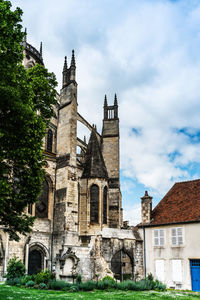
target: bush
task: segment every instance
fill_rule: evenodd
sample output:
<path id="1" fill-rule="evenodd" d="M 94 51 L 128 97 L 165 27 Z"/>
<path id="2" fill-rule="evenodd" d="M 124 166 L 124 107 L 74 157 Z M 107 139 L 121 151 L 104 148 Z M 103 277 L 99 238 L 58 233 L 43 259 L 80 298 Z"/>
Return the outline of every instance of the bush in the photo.
<path id="1" fill-rule="evenodd" d="M 91 281 L 85 281 L 87 282 L 83 282 L 79 284 L 79 290 L 86 291 L 91 291 L 97 288 L 98 286 L 97 282 Z"/>
<path id="2" fill-rule="evenodd" d="M 117 288 L 120 290 L 131 290 L 140 291 L 149 290 L 153 289 L 153 282 L 147 279 L 144 279 L 137 282 L 132 281 L 130 280 L 124 281 L 120 283 L 117 284 Z"/>
<path id="3" fill-rule="evenodd" d="M 8 261 L 7 272 L 6 276 L 7 280 L 17 278 L 23 277 L 25 274 L 25 267 L 21 260 L 16 257 L 13 258 Z"/>
<path id="4" fill-rule="evenodd" d="M 158 291 L 165 291 L 166 289 L 166 285 L 165 285 L 161 282 L 157 280 L 154 282 L 154 289 Z"/>
<path id="5" fill-rule="evenodd" d="M 125 281 L 121 282 L 117 284 L 117 288 L 120 290 L 138 290 L 137 287 L 137 283 L 136 283 L 133 281 Z"/>
<path id="6" fill-rule="evenodd" d="M 22 282 L 22 278 L 11 278 L 7 280 L 6 279 L 6 284 L 12 286 L 21 286 Z"/>
<path id="7" fill-rule="evenodd" d="M 104 281 L 110 281 L 115 282 L 115 281 L 112 277 L 107 275 L 108 276 L 106 276 L 101 280 Z"/>
<path id="8" fill-rule="evenodd" d="M 152 273 L 149 273 L 147 276 L 147 278 L 148 280 L 153 281 L 154 279 Z"/>
<path id="9" fill-rule="evenodd" d="M 70 289 L 71 285 L 71 284 L 61 280 L 59 280 L 53 281 L 55 280 L 49 282 L 49 288 L 55 290 L 64 290 L 62 289 L 66 290 Z"/>
<path id="10" fill-rule="evenodd" d="M 44 272 L 43 270 L 34 276 L 34 279 L 37 284 L 43 283 L 47 284 L 52 278 L 53 276 L 49 270 L 47 268 Z"/>
<path id="11" fill-rule="evenodd" d="M 21 282 L 21 284 L 25 286 L 27 282 L 32 280 L 33 282 L 34 280 L 34 275 L 27 275 L 24 277 L 22 277 Z"/>
<path id="12" fill-rule="evenodd" d="M 79 284 L 82 282 L 82 276 L 79 274 L 78 274 L 76 279 L 76 283 Z"/>
<path id="13" fill-rule="evenodd" d="M 104 280 L 99 281 L 97 285 L 97 289 L 101 290 L 112 289 L 117 288 L 117 283 L 116 281 L 112 279 L 113 280 L 108 279 L 110 280 L 106 280 L 102 279 Z"/>
<path id="14" fill-rule="evenodd" d="M 41 283 L 38 285 L 38 289 L 47 289 L 47 285 L 45 283 Z"/>
<path id="15" fill-rule="evenodd" d="M 147 279 L 143 279 L 139 281 L 138 280 L 137 285 L 138 289 L 136 289 L 142 291 L 147 290 L 152 290 L 154 286 L 154 285 L 153 281 Z"/>
<path id="16" fill-rule="evenodd" d="M 68 291 L 73 292 L 78 292 L 79 290 L 79 286 L 75 284 L 76 285 L 71 285 Z"/>
<path id="17" fill-rule="evenodd" d="M 25 284 L 26 289 L 27 288 L 32 287 L 34 287 L 35 283 L 35 282 L 31 280 L 29 281 Z"/>

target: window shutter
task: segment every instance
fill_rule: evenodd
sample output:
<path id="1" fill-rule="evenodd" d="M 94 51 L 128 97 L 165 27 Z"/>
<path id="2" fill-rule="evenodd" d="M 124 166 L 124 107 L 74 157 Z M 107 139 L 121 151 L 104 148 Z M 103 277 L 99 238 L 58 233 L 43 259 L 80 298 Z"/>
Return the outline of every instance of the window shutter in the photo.
<path id="1" fill-rule="evenodd" d="M 164 230 L 162 229 L 160 229 L 160 237 L 164 237 Z"/>
<path id="2" fill-rule="evenodd" d="M 182 236 L 178 236 L 178 245 L 182 245 L 183 244 L 183 240 Z"/>
<path id="3" fill-rule="evenodd" d="M 183 231 L 181 227 L 176 227 L 178 228 L 172 228 L 171 231 L 171 237 L 173 247 L 175 245 L 182 245 L 183 243 Z"/>
<path id="4" fill-rule="evenodd" d="M 176 245 L 176 237 L 174 236 L 172 236 L 172 245 Z"/>
<path id="5" fill-rule="evenodd" d="M 176 228 L 172 228 L 171 232 L 172 234 L 172 236 L 176 236 Z"/>
<path id="6" fill-rule="evenodd" d="M 154 232 L 154 246 L 163 246 L 165 242 L 164 231 L 164 229 L 155 229 Z"/>
<path id="7" fill-rule="evenodd" d="M 160 240 L 160 246 L 163 246 L 164 244 L 164 237 L 161 237 Z"/>
<path id="8" fill-rule="evenodd" d="M 154 230 L 154 237 L 158 237 L 158 230 Z"/>
<path id="9" fill-rule="evenodd" d="M 154 238 L 154 244 L 155 246 L 159 246 L 159 239 L 158 238 Z"/>
<path id="10" fill-rule="evenodd" d="M 182 236 L 182 228 L 177 228 L 177 230 L 178 236 Z"/>

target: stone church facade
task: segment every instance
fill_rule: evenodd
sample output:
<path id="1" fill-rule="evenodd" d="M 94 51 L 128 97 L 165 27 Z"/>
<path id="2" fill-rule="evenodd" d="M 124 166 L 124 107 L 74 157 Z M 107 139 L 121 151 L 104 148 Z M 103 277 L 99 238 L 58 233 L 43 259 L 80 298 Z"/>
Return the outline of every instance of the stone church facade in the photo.
<path id="1" fill-rule="evenodd" d="M 32 274 L 47 268 L 55 272 L 57 278 L 70 281 L 80 273 L 84 279 L 100 279 L 107 275 L 114 276 L 118 278 L 142 278 L 143 271 L 142 241 L 138 232 L 123 222 L 123 218 L 120 186 L 119 151 L 119 129 L 118 106 L 116 94 L 112 105 L 108 105 L 106 96 L 104 100 L 104 113 L 102 133 L 97 132 L 96 127 L 92 125 L 81 116 L 77 109 L 78 103 L 77 94 L 76 67 L 74 54 L 72 50 L 71 64 L 69 68 L 65 57 L 63 72 L 63 82 L 61 92 L 57 95 L 58 104 L 54 111 L 44 142 L 44 151 L 46 158 L 46 164 L 45 169 L 46 175 L 43 185 L 43 190 L 37 203 L 27 208 L 27 213 L 37 217 L 31 235 L 21 236 L 20 242 L 10 241 L 6 233 L 1 230 L 0 241 L 0 269 L 1 275 L 6 272 L 8 260 L 17 255 L 25 264 L 27 273 Z M 37 63 L 43 64 L 42 47 L 38 51 L 24 39 L 24 65 L 26 69 Z M 79 121 L 91 131 L 89 143 L 77 136 L 77 125 Z M 78 148 L 82 150 L 78 153 Z"/>

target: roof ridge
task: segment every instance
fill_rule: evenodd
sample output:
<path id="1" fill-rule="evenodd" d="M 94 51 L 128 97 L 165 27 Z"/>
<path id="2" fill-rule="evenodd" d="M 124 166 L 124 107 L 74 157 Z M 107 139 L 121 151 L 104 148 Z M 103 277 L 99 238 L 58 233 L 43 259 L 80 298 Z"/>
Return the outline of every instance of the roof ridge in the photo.
<path id="1" fill-rule="evenodd" d="M 177 182 L 174 183 L 177 184 L 183 184 L 189 182 L 187 183 L 191 182 L 200 181 L 200 179 L 194 179 L 192 180 L 188 180 Z"/>

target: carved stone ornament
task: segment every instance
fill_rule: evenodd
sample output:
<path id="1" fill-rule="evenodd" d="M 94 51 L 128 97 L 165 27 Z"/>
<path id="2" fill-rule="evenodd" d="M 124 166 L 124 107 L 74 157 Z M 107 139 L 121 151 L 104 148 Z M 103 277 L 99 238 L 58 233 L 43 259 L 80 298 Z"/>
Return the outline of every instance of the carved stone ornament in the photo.
<path id="1" fill-rule="evenodd" d="M 65 264 L 70 262 L 71 260 L 71 266 L 70 264 L 71 271 L 71 275 L 76 275 L 76 270 L 78 263 L 80 259 L 74 254 L 76 253 L 72 251 L 71 248 L 68 248 L 68 250 L 63 255 L 59 257 L 60 267 L 60 269 L 65 269 Z"/>

